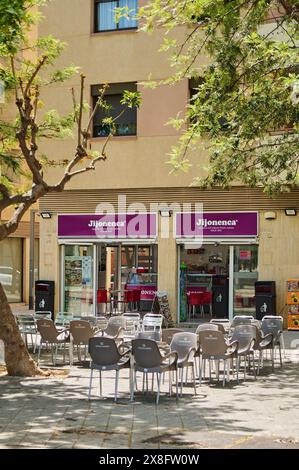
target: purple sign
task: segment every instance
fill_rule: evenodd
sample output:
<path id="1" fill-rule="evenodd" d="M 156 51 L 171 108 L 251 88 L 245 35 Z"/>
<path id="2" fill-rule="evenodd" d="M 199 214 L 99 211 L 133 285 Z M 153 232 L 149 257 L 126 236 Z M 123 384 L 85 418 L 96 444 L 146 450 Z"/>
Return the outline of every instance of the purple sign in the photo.
<path id="1" fill-rule="evenodd" d="M 252 237 L 258 235 L 258 212 L 206 212 L 202 213 L 176 213 L 176 238 L 193 237 Z"/>
<path id="2" fill-rule="evenodd" d="M 58 215 L 58 237 L 63 238 L 121 238 L 155 238 L 157 235 L 157 219 L 156 214 L 150 213 L 140 213 L 138 214 L 78 214 Z"/>
<path id="3" fill-rule="evenodd" d="M 141 293 L 140 300 L 154 300 L 156 292 L 157 292 L 157 286 L 155 285 L 137 285 L 139 284 L 133 285 L 134 284 L 130 285 L 127 285 L 126 288 L 128 290 L 140 290 Z"/>

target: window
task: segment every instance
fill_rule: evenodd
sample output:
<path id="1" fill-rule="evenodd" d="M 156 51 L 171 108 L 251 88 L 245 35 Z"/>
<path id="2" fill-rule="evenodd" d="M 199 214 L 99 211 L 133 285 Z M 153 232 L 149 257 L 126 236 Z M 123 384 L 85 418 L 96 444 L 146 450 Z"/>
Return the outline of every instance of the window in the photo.
<path id="1" fill-rule="evenodd" d="M 110 132 L 110 126 L 102 122 L 103 118 L 111 117 L 114 119 L 124 110 L 123 114 L 115 121 L 115 130 L 114 135 L 121 136 L 132 135 L 136 135 L 137 121 L 137 108 L 128 108 L 120 103 L 124 90 L 135 92 L 137 91 L 137 87 L 136 83 L 121 83 L 119 84 L 111 84 L 107 90 L 104 98 L 106 102 L 112 108 L 108 111 L 107 111 L 99 107 L 96 112 L 93 122 L 93 137 L 102 137 L 107 136 Z M 92 88 L 93 108 L 95 107 L 101 85 L 93 85 Z"/>
<path id="2" fill-rule="evenodd" d="M 12 238 L 7 238 L 1 241 L 0 248 L 0 281 L 10 303 L 22 301 L 22 288 L 23 286 L 22 282 L 23 260 L 23 242 L 22 238 L 18 238 L 10 237 Z"/>
<path id="3" fill-rule="evenodd" d="M 95 0 L 95 32 L 111 31 L 116 30 L 137 29 L 137 21 L 134 17 L 137 11 L 137 0 Z M 123 8 L 128 7 L 128 17 L 123 16 L 115 23 L 115 8 Z"/>

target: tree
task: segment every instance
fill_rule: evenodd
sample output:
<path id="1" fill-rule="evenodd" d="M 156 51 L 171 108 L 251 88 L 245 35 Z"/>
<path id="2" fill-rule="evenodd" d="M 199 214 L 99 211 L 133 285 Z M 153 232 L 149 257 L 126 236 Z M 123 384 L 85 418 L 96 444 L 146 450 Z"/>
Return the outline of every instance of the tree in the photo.
<path id="1" fill-rule="evenodd" d="M 185 126 L 177 146 L 172 148 L 169 162 L 175 170 L 182 169 L 186 172 L 190 165 L 188 155 L 190 150 L 195 149 L 199 141 L 207 141 L 210 160 L 208 176 L 202 177 L 195 176 L 194 183 L 206 187 L 220 186 L 227 187 L 234 181 L 254 187 L 261 186 L 269 194 L 287 189 L 298 184 L 299 146 L 299 99 L 298 29 L 299 9 L 299 0 L 153 0 L 139 12 L 145 23 L 144 29 L 150 32 L 157 27 L 165 29 L 165 38 L 161 50 L 171 52 L 171 63 L 176 72 L 162 83 L 173 83 L 186 77 L 195 79 L 197 83 L 195 94 L 190 99 L 185 116 L 181 118 L 176 117 L 171 122 L 179 129 Z M 183 42 L 178 42 L 173 33 L 174 28 L 183 26 L 187 29 Z M 200 61 L 205 54 L 209 61 Z"/>
<path id="2" fill-rule="evenodd" d="M 105 100 L 106 84 L 99 91 L 99 97 L 95 106 L 84 124 L 83 114 L 88 109 L 83 100 L 85 76 L 81 75 L 79 98 L 77 102 L 74 89 L 72 91 L 73 107 L 68 115 L 60 116 L 56 110 L 43 111 L 40 93 L 43 88 L 54 83 L 64 82 L 79 70 L 73 66 L 55 71 L 55 61 L 64 48 L 65 44 L 51 36 L 39 38 L 36 43 L 31 43 L 26 33 L 38 19 L 38 15 L 31 8 L 40 5 L 45 0 L 5 1 L 1 0 L 1 11 L 6 15 L 4 25 L 1 20 L 0 43 L 1 52 L 0 77 L 4 83 L 8 94 L 15 103 L 17 115 L 16 119 L 12 122 L 0 116 L 0 214 L 1 218 L 0 231 L 0 241 L 7 237 L 17 229 L 19 223 L 26 212 L 41 197 L 48 193 L 63 191 L 66 185 L 73 177 L 94 170 L 98 162 L 105 161 L 107 157 L 106 150 L 108 142 L 115 131 L 115 122 L 120 116 L 113 118 L 109 116 L 110 109 Z M 31 358 L 20 335 L 2 286 L 0 285 L 0 339 L 4 341 L 6 366 L 9 375 L 30 376 L 43 373 Z M 72 136 L 73 125 L 76 125 L 76 143 L 73 156 L 60 163 L 39 152 L 39 144 L 42 139 L 55 139 Z M 90 152 L 88 143 L 91 136 L 91 126 L 98 107 L 102 107 L 107 113 L 107 117 L 101 123 L 110 129 L 100 152 Z M 55 184 L 48 184 L 45 175 L 48 165 L 61 165 L 65 168 L 61 179 Z M 139 94 L 125 91 L 122 100 L 124 107 L 122 114 L 127 107 L 139 106 Z M 3 220 L 3 212 L 10 207 L 13 215 L 7 220 Z M 12 23 L 6 23 L 10 18 Z"/>

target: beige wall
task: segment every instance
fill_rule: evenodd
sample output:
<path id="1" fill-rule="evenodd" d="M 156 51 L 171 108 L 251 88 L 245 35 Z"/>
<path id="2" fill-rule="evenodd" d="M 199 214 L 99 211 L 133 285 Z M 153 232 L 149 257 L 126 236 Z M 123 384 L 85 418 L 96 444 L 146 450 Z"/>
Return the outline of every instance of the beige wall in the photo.
<path id="1" fill-rule="evenodd" d="M 274 220 L 265 220 L 264 213 L 260 214 L 259 258 L 259 280 L 272 280 L 276 281 L 277 300 L 277 312 L 279 313 L 283 308 L 286 302 L 286 280 L 289 278 L 299 278 L 299 216 L 287 216 L 281 211 L 276 212 L 277 218 Z M 283 315 L 286 317 L 286 308 Z"/>
<path id="2" fill-rule="evenodd" d="M 159 220 L 158 254 L 158 291 L 167 291 L 170 309 L 173 320 L 177 322 L 177 286 L 178 282 L 177 263 L 177 248 L 175 239 L 173 237 L 173 227 L 172 218 L 162 218 L 160 215 Z M 163 229 L 161 232 L 161 222 L 166 224 L 169 220 L 170 238 L 163 238 Z M 165 228 L 167 231 L 167 224 Z"/>
<path id="3" fill-rule="evenodd" d="M 55 280 L 55 311 L 57 312 L 59 308 L 60 286 L 60 282 L 59 249 L 57 237 L 57 216 L 53 215 L 51 219 L 43 219 L 40 225 L 40 260 L 39 273 L 40 279 L 51 280 Z"/>
<path id="4" fill-rule="evenodd" d="M 164 31 L 161 29 L 150 35 L 141 31 L 124 31 L 92 34 L 92 1 L 80 0 L 54 0 L 42 9 L 46 19 L 40 24 L 39 35 L 52 34 L 67 43 L 67 48 L 57 62 L 57 68 L 72 64 L 78 65 L 86 76 L 85 101 L 91 104 L 90 89 L 91 85 L 103 83 L 132 82 L 139 82 L 138 88 L 142 93 L 142 103 L 137 115 L 137 137 L 114 137 L 107 147 L 108 161 L 98 164 L 96 170 L 74 179 L 68 184 L 67 188 L 117 188 L 167 186 L 188 186 L 192 180 L 192 174 L 181 173 L 169 176 L 171 168 L 166 162 L 169 158 L 168 154 L 172 146 L 176 144 L 180 133 L 171 126 L 165 124 L 168 120 L 184 110 L 188 96 L 188 80 L 184 80 L 175 86 L 162 86 L 153 90 L 143 87 L 142 82 L 165 79 L 173 72 L 168 60 L 168 54 L 158 51 L 163 40 Z M 44 88 L 41 92 L 41 96 L 45 103 L 44 111 L 48 109 L 57 109 L 61 114 L 70 112 L 72 104 L 70 89 L 73 85 L 78 95 L 79 89 L 79 76 L 75 76 L 67 83 Z M 51 159 L 60 160 L 68 159 L 74 156 L 76 143 L 74 139 L 62 141 L 43 142 L 40 150 Z M 190 158 L 195 168 L 199 162 L 207 161 L 205 149 L 200 149 Z M 55 183 L 63 172 L 61 168 L 48 170 L 49 183 Z M 94 138 L 91 143 L 92 150 L 100 150 L 104 142 L 104 138 Z M 175 33 L 177 38 L 183 38 L 185 29 L 180 27 Z M 202 164 L 196 171 L 202 171 Z M 67 11 L 68 21 L 64 20 Z M 88 113 L 85 117 L 85 123 L 88 118 Z"/>

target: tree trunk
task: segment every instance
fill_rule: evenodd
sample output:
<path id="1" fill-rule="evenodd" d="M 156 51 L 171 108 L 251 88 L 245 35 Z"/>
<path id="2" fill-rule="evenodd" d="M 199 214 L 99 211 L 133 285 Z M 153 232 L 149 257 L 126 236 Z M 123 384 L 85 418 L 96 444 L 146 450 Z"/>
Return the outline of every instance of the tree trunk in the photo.
<path id="1" fill-rule="evenodd" d="M 41 371 L 31 357 L 28 351 L 20 333 L 3 288 L 0 282 L 0 339 L 4 342 L 6 367 L 8 375 L 13 376 L 25 376 L 29 377 L 39 375 L 48 375 Z"/>

